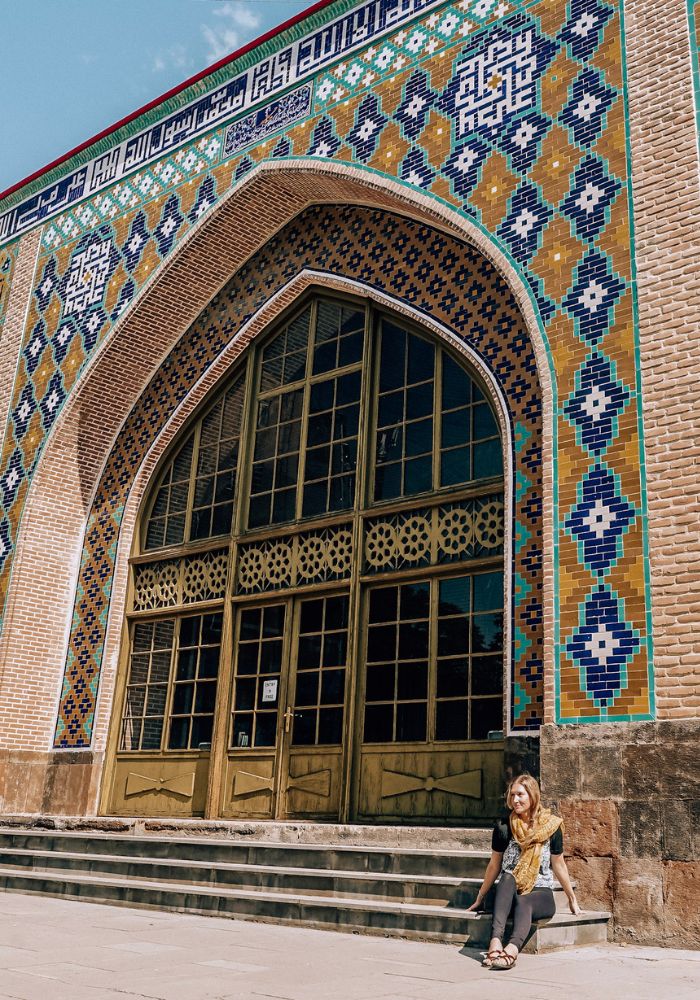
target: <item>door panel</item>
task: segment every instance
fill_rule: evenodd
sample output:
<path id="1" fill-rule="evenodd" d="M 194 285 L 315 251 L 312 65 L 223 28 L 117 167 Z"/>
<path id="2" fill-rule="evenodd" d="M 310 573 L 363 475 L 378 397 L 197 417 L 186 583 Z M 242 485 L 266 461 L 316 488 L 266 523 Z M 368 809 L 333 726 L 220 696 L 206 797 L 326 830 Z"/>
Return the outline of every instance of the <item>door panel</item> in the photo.
<path id="1" fill-rule="evenodd" d="M 224 815 L 232 817 L 270 818 L 274 816 L 275 800 L 275 768 L 276 758 L 274 754 L 261 755 L 253 751 L 249 754 L 237 753 L 230 754 L 227 764 L 225 783 Z"/>
<path id="2" fill-rule="evenodd" d="M 463 750 L 459 748 L 396 751 L 396 747 L 366 749 L 362 752 L 358 809 L 359 819 L 444 819 L 448 820 L 489 819 L 497 815 L 502 807 L 503 767 L 503 743 L 494 743 L 486 749 Z"/>
<path id="3" fill-rule="evenodd" d="M 276 816 L 276 795 L 280 741 L 280 705 L 283 701 L 287 681 L 288 643 L 285 638 L 285 628 L 288 617 L 288 605 L 279 601 L 273 604 L 251 607 L 240 607 L 237 612 L 235 627 L 232 701 L 229 726 L 229 745 L 224 777 L 224 812 L 226 816 L 267 818 Z"/>
<path id="4" fill-rule="evenodd" d="M 195 756 L 182 754 L 148 758 L 144 756 L 120 754 L 114 769 L 111 810 L 115 815 L 130 816 L 170 816 L 175 817 L 204 816 L 210 756 L 209 752 L 201 752 Z"/>
<path id="5" fill-rule="evenodd" d="M 365 659 L 361 722 L 357 800 L 358 818 L 445 820 L 489 819 L 499 814 L 503 774 L 503 698 L 503 577 L 499 571 L 447 576 L 371 587 L 366 598 L 364 647 Z"/>

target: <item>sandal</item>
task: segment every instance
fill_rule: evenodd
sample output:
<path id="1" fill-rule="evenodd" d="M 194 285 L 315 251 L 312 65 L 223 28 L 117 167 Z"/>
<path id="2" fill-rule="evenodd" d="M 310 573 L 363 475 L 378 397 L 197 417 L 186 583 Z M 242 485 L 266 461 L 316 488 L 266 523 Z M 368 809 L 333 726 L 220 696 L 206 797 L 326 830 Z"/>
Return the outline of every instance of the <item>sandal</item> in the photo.
<path id="1" fill-rule="evenodd" d="M 491 968 L 495 960 L 500 957 L 504 953 L 500 950 L 496 949 L 486 953 L 482 961 L 482 966 L 487 968 Z"/>
<path id="2" fill-rule="evenodd" d="M 490 967 L 495 970 L 508 970 L 512 968 L 516 962 L 517 957 L 510 954 L 503 950 L 498 957 L 493 961 Z"/>

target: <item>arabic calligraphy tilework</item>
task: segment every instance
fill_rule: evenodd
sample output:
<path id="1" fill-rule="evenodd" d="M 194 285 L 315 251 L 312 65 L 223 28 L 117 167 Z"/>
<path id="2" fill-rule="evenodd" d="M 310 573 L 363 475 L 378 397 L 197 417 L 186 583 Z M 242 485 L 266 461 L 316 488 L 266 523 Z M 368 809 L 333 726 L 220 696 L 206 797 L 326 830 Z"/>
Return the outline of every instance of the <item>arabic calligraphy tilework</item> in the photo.
<path id="1" fill-rule="evenodd" d="M 45 436 L 82 367 L 121 312 L 198 219 L 259 161 L 310 156 L 353 163 L 397 178 L 458 208 L 507 253 L 536 302 L 556 375 L 558 524 L 556 564 L 558 609 L 557 716 L 562 722 L 649 718 L 652 712 L 646 619 L 648 588 L 644 575 L 644 520 L 638 426 L 639 395 L 634 360 L 635 330 L 620 10 L 614 0 L 544 0 L 534 4 L 448 4 L 319 74 L 311 116 L 221 162 L 225 129 L 215 130 L 48 223 L 44 233 L 44 256 L 25 334 L 26 353 L 12 403 L 13 434 L 2 457 L 1 477 L 14 461 L 22 476 L 31 474 Z M 112 246 L 120 261 L 101 247 L 101 270 L 87 273 L 83 312 L 65 313 L 66 273 L 80 273 L 74 257 L 87 249 L 80 241 L 86 235 Z M 8 549 L 15 538 L 24 499 L 19 489 L 7 514 Z M 9 554 L 0 570 L 0 601 L 7 587 Z M 83 223 L 77 213 L 89 210 L 96 216 Z M 92 301 L 103 287 L 104 301 Z"/>
<path id="2" fill-rule="evenodd" d="M 303 268 L 344 275 L 351 259 L 353 274 L 367 285 L 402 300 L 410 288 L 422 287 L 421 310 L 449 327 L 484 358 L 500 382 L 516 432 L 514 521 L 519 543 L 512 567 L 517 581 L 512 675 L 520 695 L 514 707 L 514 724 L 522 729 L 538 724 L 542 716 L 542 601 L 541 404 L 534 353 L 519 310 L 505 280 L 481 254 L 432 228 L 370 209 L 315 207 L 293 220 L 243 267 L 164 360 L 126 422 L 107 462 L 90 516 L 81 570 L 56 741 L 59 746 L 89 745 L 95 706 L 95 695 L 101 664 L 115 553 L 125 502 L 143 455 L 173 410 L 250 316 Z M 446 294 L 446 289 L 462 287 L 466 295 Z"/>

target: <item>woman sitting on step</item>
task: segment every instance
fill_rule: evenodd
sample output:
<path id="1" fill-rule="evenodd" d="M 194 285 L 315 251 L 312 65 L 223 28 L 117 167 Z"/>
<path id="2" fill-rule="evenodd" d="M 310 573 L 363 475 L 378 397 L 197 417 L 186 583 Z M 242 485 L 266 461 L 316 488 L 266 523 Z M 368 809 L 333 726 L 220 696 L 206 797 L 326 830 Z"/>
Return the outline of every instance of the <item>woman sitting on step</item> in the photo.
<path id="1" fill-rule="evenodd" d="M 509 817 L 495 824 L 492 839 L 492 854 L 478 895 L 470 910 L 477 910 L 497 878 L 490 945 L 482 965 L 492 969 L 504 970 L 512 968 L 534 921 L 551 918 L 556 910 L 553 893 L 553 872 L 564 890 L 572 913 L 580 913 L 563 855 L 563 839 L 562 820 L 541 806 L 540 786 L 532 776 L 524 774 L 512 779 L 505 798 L 510 811 Z M 513 916 L 513 931 L 504 950 L 503 939 L 506 922 L 512 910 Z"/>

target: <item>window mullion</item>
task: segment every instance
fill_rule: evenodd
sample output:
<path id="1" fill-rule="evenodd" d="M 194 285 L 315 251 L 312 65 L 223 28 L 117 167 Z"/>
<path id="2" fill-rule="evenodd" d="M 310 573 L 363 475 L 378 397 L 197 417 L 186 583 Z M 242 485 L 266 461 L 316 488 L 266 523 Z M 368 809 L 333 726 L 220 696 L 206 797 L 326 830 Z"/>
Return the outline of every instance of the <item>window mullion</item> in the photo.
<path id="1" fill-rule="evenodd" d="M 303 394 L 297 477 L 297 489 L 295 501 L 295 521 L 302 520 L 304 485 L 308 432 L 311 388 L 311 376 L 313 365 L 313 354 L 316 340 L 317 308 L 317 299 L 312 301 L 309 322 L 309 332 L 307 344 L 306 375 L 303 390 Z"/>
<path id="2" fill-rule="evenodd" d="M 190 536 L 192 521 L 192 515 L 197 479 L 197 472 L 199 461 L 199 453 L 201 437 L 201 430 L 205 414 L 197 423 L 194 432 L 191 464 L 190 471 L 183 538 L 183 542 L 187 543 L 191 540 Z"/>
<path id="3" fill-rule="evenodd" d="M 173 619 L 173 630 L 170 665 L 164 708 L 163 730 L 161 736 L 161 752 L 166 752 L 168 748 L 169 721 L 173 703 L 177 660 L 179 644 L 180 628 L 182 616 L 178 616 Z"/>

